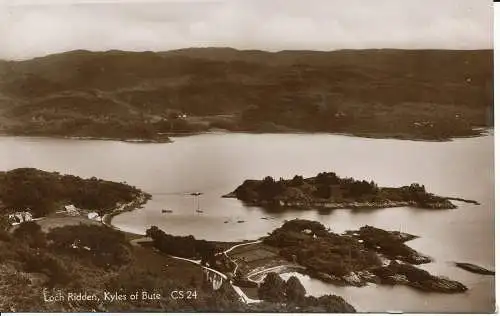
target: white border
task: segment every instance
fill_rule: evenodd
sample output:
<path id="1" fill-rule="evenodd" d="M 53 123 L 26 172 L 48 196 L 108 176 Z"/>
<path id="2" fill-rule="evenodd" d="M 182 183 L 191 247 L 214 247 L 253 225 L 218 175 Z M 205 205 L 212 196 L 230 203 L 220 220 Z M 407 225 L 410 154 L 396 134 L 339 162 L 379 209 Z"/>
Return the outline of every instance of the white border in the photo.
<path id="1" fill-rule="evenodd" d="M 494 61 L 494 103 L 496 104 L 500 99 L 496 92 L 500 92 L 500 3 L 492 3 L 494 10 L 494 59 L 499 62 Z M 500 197 L 500 188 L 497 182 L 499 175 L 497 166 L 500 161 L 499 154 L 500 154 L 499 141 L 495 136 L 494 146 L 495 162 L 495 218 L 495 270 L 498 271 L 497 267 L 500 257 L 500 247 L 498 241 L 498 234 L 497 232 L 500 228 L 497 214 L 496 213 L 496 202 Z M 149 316 L 155 313 L 67 313 L 67 315 L 98 315 L 111 316 L 118 315 Z M 20 5 L 33 3 L 42 4 L 59 2 L 62 3 L 67 3 L 67 0 L 41 0 L 35 1 L 31 0 L 18 0 L 16 4 Z M 36 316 L 44 313 L 6 313 L 2 312 L 1 315 L 16 315 Z M 498 302 L 498 293 L 500 293 L 499 281 L 497 276 L 495 276 L 495 292 L 496 302 Z M 496 127 L 500 119 L 500 109 L 495 109 L 494 118 L 494 124 Z M 124 2 L 119 0 L 81 0 L 78 2 Z M 159 314 L 178 315 L 182 316 L 193 315 L 199 315 L 201 313 L 161 313 Z M 257 315 L 296 315 L 298 314 L 272 313 L 260 313 Z M 389 315 L 387 314 L 365 313 L 357 313 L 360 315 L 367 315 L 371 316 L 380 315 Z M 210 315 L 236 315 L 236 313 L 210 313 Z M 0 4 L 13 3 L 13 1 L 5 0 L 0 0 Z M 479 315 L 477 314 L 445 314 L 448 315 Z M 496 313 L 499 313 L 498 303 L 496 303 Z M 434 314 L 417 314 L 420 315 L 436 315 Z M 184 1 L 182 0 L 167 0 L 170 1 Z M 241 315 L 247 315 L 252 313 L 244 313 Z M 204 0 L 195 0 L 199 2 Z"/>

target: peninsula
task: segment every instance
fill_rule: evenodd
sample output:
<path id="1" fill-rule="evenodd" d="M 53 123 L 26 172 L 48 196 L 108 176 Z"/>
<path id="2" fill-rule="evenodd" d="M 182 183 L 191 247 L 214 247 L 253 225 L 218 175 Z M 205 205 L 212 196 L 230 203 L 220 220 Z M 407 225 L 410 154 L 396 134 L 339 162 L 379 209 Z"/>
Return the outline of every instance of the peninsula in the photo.
<path id="1" fill-rule="evenodd" d="M 431 258 L 419 253 L 405 244 L 406 241 L 416 238 L 416 236 L 394 231 L 389 231 L 369 226 L 365 226 L 356 231 L 350 231 L 340 234 L 331 231 L 318 222 L 298 219 L 287 222 L 282 226 L 263 239 L 263 243 L 278 248 L 281 256 L 304 267 L 304 272 L 314 277 L 319 278 L 327 282 L 344 285 L 362 286 L 368 283 L 407 285 L 428 292 L 457 293 L 466 291 L 467 287 L 459 282 L 442 277 L 432 275 L 428 272 L 415 266 L 420 264 L 432 262 Z"/>
<path id="2" fill-rule="evenodd" d="M 342 178 L 333 172 L 323 172 L 314 177 L 306 178 L 296 175 L 293 179 L 287 180 L 282 178 L 276 180 L 268 176 L 261 180 L 246 180 L 231 193 L 223 196 L 229 198 L 236 198 L 250 205 L 279 209 L 295 208 L 300 209 L 327 209 L 350 208 L 380 208 L 409 206 L 430 209 L 453 209 L 457 207 L 450 200 L 457 200 L 475 204 L 479 202 L 459 198 L 441 197 L 426 191 L 425 186 L 415 183 L 397 188 L 380 187 L 372 181 L 369 182 L 365 180 L 360 181 L 352 178 Z"/>
<path id="3" fill-rule="evenodd" d="M 415 266 L 432 262 L 432 258 L 418 252 L 405 244 L 408 241 L 419 237 L 407 233 L 385 230 L 369 226 L 364 226 L 355 231 L 347 231 L 341 234 L 333 232 L 319 222 L 299 219 L 286 222 L 267 236 L 255 241 L 234 245 L 227 250 L 220 249 L 216 243 L 203 240 L 197 240 L 192 236 L 173 236 L 166 234 L 153 225 L 146 234 L 152 239 L 152 246 L 164 253 L 196 260 L 203 266 L 215 269 L 226 276 L 236 285 L 241 286 L 249 296 L 253 295 L 257 298 L 263 298 L 254 289 L 261 289 L 268 273 L 272 271 L 279 273 L 297 271 L 329 283 L 344 286 L 364 286 L 368 283 L 409 286 L 427 292 L 450 293 L 459 293 L 467 291 L 467 287 L 462 283 L 440 276 L 436 276 Z"/>
<path id="4" fill-rule="evenodd" d="M 154 227 L 148 230 L 148 236 L 158 251 L 140 241 L 148 237 L 119 231 L 107 222 L 108 217 L 120 212 L 137 208 L 149 199 L 149 194 L 125 183 L 119 183 L 93 178 L 88 179 L 30 168 L 21 168 L 0 173 L 0 251 L 2 255 L 0 262 L 0 310 L 13 312 L 26 311 L 66 312 L 111 311 L 211 312 L 218 311 L 249 312 L 355 312 L 354 308 L 340 296 L 327 295 L 317 298 L 305 295 L 304 289 L 298 280 L 289 281 L 277 298 L 273 296 L 274 291 L 263 291 L 266 297 L 261 300 L 250 300 L 238 287 L 223 279 L 217 284 L 208 279 L 206 264 L 225 272 L 215 256 L 226 247 L 237 244 L 196 240 L 193 236 L 183 237 L 169 235 Z M 124 299 L 139 290 L 140 300 Z M 190 297 L 172 296 L 174 290 L 184 293 L 190 293 Z M 21 215 L 15 223 L 10 222 L 11 216 Z M 202 257 L 201 262 L 189 258 Z M 85 297 L 81 300 L 71 298 L 75 296 Z"/>
<path id="5" fill-rule="evenodd" d="M 125 209 L 127 205 L 134 205 L 138 206 L 150 198 L 150 195 L 137 188 L 124 183 L 119 183 L 95 178 L 85 179 L 71 175 L 63 175 L 57 172 L 49 172 L 33 168 L 20 168 L 0 173 L 0 216 L 22 211 L 28 211 L 35 217 L 42 217 L 53 214 L 69 206 L 90 212 L 95 212 L 102 216 L 109 213 L 113 213 L 121 209 Z"/>

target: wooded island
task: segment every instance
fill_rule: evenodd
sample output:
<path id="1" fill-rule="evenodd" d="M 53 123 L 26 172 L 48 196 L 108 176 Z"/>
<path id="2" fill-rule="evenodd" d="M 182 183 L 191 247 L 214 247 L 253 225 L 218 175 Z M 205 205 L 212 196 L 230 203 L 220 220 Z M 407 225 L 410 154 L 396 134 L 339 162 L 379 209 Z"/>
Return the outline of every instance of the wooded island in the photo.
<path id="1" fill-rule="evenodd" d="M 476 201 L 438 196 L 426 191 L 425 186 L 417 183 L 397 188 L 385 187 L 379 187 L 375 182 L 350 178 L 342 178 L 333 172 L 323 172 L 314 177 L 307 178 L 297 175 L 289 180 L 281 178 L 276 180 L 269 176 L 261 180 L 247 180 L 234 191 L 223 197 L 236 198 L 247 204 L 278 209 L 294 208 L 301 209 L 377 208 L 409 206 L 430 209 L 453 209 L 457 207 L 449 200 L 458 200 L 471 203 L 478 204 Z"/>

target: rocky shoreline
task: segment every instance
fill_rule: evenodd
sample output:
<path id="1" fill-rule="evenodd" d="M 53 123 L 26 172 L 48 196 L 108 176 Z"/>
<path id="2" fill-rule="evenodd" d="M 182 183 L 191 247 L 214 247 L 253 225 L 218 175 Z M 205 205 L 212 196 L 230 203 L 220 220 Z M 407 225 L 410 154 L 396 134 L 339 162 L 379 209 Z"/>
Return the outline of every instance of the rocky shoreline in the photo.
<path id="1" fill-rule="evenodd" d="M 414 207 L 418 207 L 418 203 L 415 201 L 396 201 L 388 200 L 376 202 L 343 202 L 321 201 L 297 201 L 281 199 L 277 201 L 245 201 L 245 204 L 249 206 L 274 207 L 278 206 L 282 208 L 307 210 L 318 209 L 373 209 L 386 208 L 405 207 L 409 206 Z M 426 208 L 433 209 L 455 209 L 458 207 L 449 201 L 429 203 Z M 221 197 L 226 198 L 237 198 L 236 192 L 232 192 Z M 469 203 L 479 204 L 478 202 L 474 201 Z M 462 201 L 466 202 L 470 200 L 459 199 Z"/>
<path id="2" fill-rule="evenodd" d="M 281 256 L 290 261 L 304 267 L 304 273 L 314 278 L 340 286 L 351 286 L 362 287 L 370 283 L 386 285 L 406 285 L 427 292 L 452 293 L 459 293 L 467 291 L 467 286 L 457 281 L 451 280 L 443 276 L 435 276 L 424 270 L 415 266 L 432 262 L 432 258 L 422 254 L 406 245 L 408 241 L 418 237 L 411 234 L 385 230 L 369 226 L 363 226 L 358 230 L 346 232 L 340 235 L 329 230 L 320 223 L 313 221 L 296 219 L 287 222 L 281 227 L 276 229 L 268 236 L 264 238 L 263 243 L 278 248 Z"/>
<path id="3" fill-rule="evenodd" d="M 391 264 L 386 267 L 373 270 L 368 270 L 353 272 L 345 276 L 339 277 L 309 269 L 301 270 L 300 272 L 327 283 L 333 284 L 339 286 L 348 286 L 363 287 L 369 284 L 390 285 L 405 285 L 415 288 L 424 292 L 441 293 L 449 293 L 449 294 L 466 292 L 468 289 L 465 285 L 457 281 L 451 280 L 445 277 L 430 275 L 427 271 L 405 264 L 405 268 L 411 267 L 408 273 L 398 273 L 398 269 L 404 265 L 392 261 Z M 420 274 L 426 277 L 417 280 L 411 277 L 411 272 Z"/>
<path id="4" fill-rule="evenodd" d="M 147 201 L 151 199 L 151 195 L 147 193 L 142 192 L 132 201 L 128 203 L 118 206 L 115 210 L 110 213 L 107 213 L 103 216 L 101 221 L 103 225 L 107 226 L 111 228 L 116 229 L 111 223 L 113 217 L 118 215 L 122 213 L 132 211 L 139 208 L 144 205 Z"/>

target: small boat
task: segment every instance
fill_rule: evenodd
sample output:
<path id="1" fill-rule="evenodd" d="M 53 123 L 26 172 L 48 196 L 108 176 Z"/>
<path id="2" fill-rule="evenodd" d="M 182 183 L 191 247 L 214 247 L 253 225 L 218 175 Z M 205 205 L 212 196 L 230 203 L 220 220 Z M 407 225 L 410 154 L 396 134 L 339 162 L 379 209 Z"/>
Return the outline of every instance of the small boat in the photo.
<path id="1" fill-rule="evenodd" d="M 238 220 L 237 223 L 244 223 L 246 221 L 242 220 Z"/>
<path id="2" fill-rule="evenodd" d="M 173 210 L 170 210 L 164 209 L 163 208 L 162 213 L 173 213 Z"/>
<path id="3" fill-rule="evenodd" d="M 194 193 L 190 193 L 190 195 L 195 196 L 199 196 L 203 194 L 204 193 L 198 192 L 192 192 Z"/>
<path id="4" fill-rule="evenodd" d="M 224 223 L 228 223 L 230 222 L 226 220 L 225 222 L 224 220 Z"/>
<path id="5" fill-rule="evenodd" d="M 203 213 L 203 211 L 198 209 L 198 210 L 195 211 L 198 213 Z"/>

